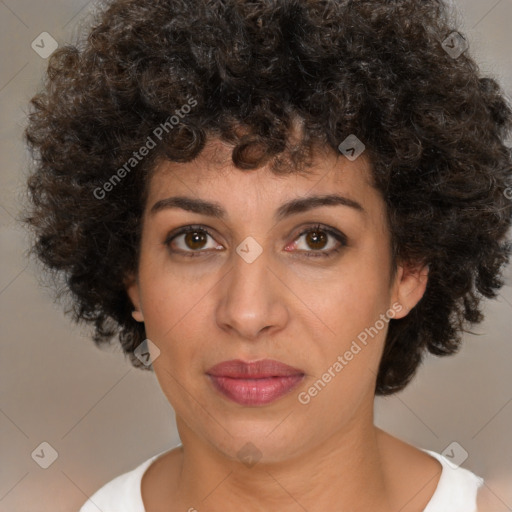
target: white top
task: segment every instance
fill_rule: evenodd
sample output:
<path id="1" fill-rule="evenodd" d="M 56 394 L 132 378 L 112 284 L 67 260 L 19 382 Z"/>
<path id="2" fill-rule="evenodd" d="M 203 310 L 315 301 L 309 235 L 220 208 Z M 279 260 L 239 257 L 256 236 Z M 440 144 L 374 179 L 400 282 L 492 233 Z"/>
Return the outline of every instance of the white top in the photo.
<path id="1" fill-rule="evenodd" d="M 461 467 L 455 468 L 453 464 L 444 456 L 429 450 L 421 449 L 435 458 L 442 464 L 442 473 L 436 489 L 424 512 L 477 512 L 476 499 L 478 489 L 483 485 L 484 480 L 470 471 Z M 118 476 L 106 484 L 93 494 L 81 508 L 78 512 L 145 512 L 141 492 L 141 481 L 146 470 L 156 458 L 169 450 L 165 450 L 147 460 L 132 470 Z"/>

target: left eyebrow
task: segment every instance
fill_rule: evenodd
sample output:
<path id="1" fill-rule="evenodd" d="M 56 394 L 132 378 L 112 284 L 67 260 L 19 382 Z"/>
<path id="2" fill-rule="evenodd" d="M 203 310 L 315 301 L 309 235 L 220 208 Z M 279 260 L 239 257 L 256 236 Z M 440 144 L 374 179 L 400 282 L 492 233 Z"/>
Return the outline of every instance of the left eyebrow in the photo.
<path id="1" fill-rule="evenodd" d="M 335 194 L 329 195 L 311 196 L 295 199 L 288 202 L 279 207 L 275 215 L 275 220 L 281 220 L 292 215 L 304 212 L 316 208 L 324 206 L 336 206 L 340 205 L 352 208 L 362 213 L 366 213 L 361 204 L 356 201 L 346 197 Z"/>
<path id="2" fill-rule="evenodd" d="M 340 205 L 352 208 L 362 213 L 366 213 L 361 204 L 354 200 L 346 197 L 335 194 L 323 195 L 311 196 L 294 199 L 285 203 L 278 208 L 274 216 L 277 221 L 281 220 L 295 214 L 301 213 L 316 208 L 324 206 L 336 206 Z M 222 219 L 226 218 L 226 212 L 220 204 L 200 199 L 182 196 L 176 196 L 163 199 L 156 202 L 152 207 L 150 211 L 151 216 L 167 208 L 178 208 L 195 213 Z"/>

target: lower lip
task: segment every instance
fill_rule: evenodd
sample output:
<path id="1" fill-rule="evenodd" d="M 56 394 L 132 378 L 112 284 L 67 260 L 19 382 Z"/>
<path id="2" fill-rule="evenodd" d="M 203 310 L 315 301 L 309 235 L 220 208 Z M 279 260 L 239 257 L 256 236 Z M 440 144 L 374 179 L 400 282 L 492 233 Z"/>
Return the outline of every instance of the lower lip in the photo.
<path id="1" fill-rule="evenodd" d="M 225 377 L 209 375 L 211 381 L 216 389 L 222 393 L 226 397 L 239 404 L 249 406 L 255 406 L 268 404 L 287 394 L 303 380 L 304 375 L 297 375 L 282 377 L 273 377 L 257 379 L 245 379 Z"/>

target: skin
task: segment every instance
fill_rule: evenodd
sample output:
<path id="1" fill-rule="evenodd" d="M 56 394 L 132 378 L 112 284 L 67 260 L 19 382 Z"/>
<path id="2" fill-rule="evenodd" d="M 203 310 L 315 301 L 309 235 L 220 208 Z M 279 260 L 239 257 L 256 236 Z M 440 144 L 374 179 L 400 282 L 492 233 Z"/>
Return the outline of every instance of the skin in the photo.
<path id="1" fill-rule="evenodd" d="M 235 511 L 368 511 L 422 511 L 436 489 L 442 466 L 431 456 L 387 434 L 372 424 L 375 384 L 388 324 L 307 404 L 299 403 L 298 394 L 313 385 L 350 347 L 353 340 L 395 305 L 402 307 L 394 318 L 404 317 L 423 296 L 429 274 L 425 268 L 401 265 L 393 275 L 389 233 L 382 196 L 370 184 L 371 168 L 364 154 L 353 162 L 327 149 L 317 149 L 309 174 L 274 176 L 267 166 L 252 171 L 240 171 L 230 162 L 232 147 L 213 138 L 193 163 L 160 162 L 150 181 L 148 199 L 143 218 L 140 261 L 137 276 L 127 276 L 126 288 L 134 307 L 133 318 L 145 324 L 146 334 L 161 353 L 152 352 L 153 367 L 161 388 L 174 409 L 182 446 L 160 456 L 147 470 L 142 481 L 142 496 L 147 512 L 182 510 Z M 205 373 L 214 363 L 237 358 L 252 361 L 270 357 L 302 370 L 306 375 L 299 387 L 267 406 L 245 407 L 229 400 L 214 389 Z M 336 193 L 358 202 L 365 212 L 344 205 L 322 206 L 276 221 L 273 214 L 284 202 L 301 197 Z M 172 207 L 151 215 L 150 208 L 161 199 L 180 195 L 217 202 L 227 211 L 224 220 Z M 345 234 L 348 243 L 330 257 L 306 257 L 339 246 L 337 240 L 323 230 L 328 239 L 316 246 L 300 233 L 317 223 Z M 186 244 L 186 235 L 179 236 L 167 247 L 164 242 L 169 233 L 186 225 L 203 225 L 213 232 L 200 245 Z M 254 238 L 264 251 L 250 264 L 236 253 L 236 248 L 248 235 Z M 236 454 L 249 441 L 262 455 L 257 464 L 249 467 Z M 203 253 L 191 258 L 178 254 L 178 250 Z"/>

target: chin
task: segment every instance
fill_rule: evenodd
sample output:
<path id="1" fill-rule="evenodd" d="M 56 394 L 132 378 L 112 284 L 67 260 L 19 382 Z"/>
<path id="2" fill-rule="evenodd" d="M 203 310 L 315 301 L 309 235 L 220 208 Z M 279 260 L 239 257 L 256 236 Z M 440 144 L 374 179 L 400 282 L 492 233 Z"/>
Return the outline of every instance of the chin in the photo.
<path id="1" fill-rule="evenodd" d="M 277 464 L 297 456 L 308 448 L 303 433 L 282 429 L 278 432 L 276 428 L 281 420 L 272 422 L 259 429 L 255 426 L 253 420 L 248 424 L 248 428 L 244 428 L 244 423 L 233 425 L 225 424 L 228 433 L 222 429 L 222 436 L 206 436 L 210 444 L 225 457 L 235 462 L 239 462 L 251 468 L 257 465 L 270 464 Z"/>

